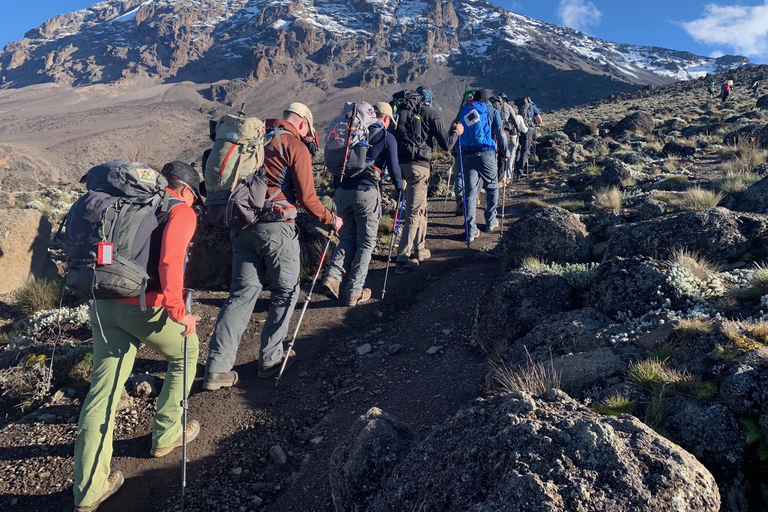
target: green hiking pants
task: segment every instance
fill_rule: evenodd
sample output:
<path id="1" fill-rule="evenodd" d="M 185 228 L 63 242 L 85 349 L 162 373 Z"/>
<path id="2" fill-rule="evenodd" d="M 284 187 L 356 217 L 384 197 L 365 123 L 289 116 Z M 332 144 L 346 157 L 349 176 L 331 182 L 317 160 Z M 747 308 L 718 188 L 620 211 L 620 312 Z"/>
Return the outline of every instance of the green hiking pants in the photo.
<path id="1" fill-rule="evenodd" d="M 82 406 L 75 443 L 74 472 L 74 493 L 76 506 L 93 504 L 107 491 L 111 459 L 116 408 L 126 381 L 131 373 L 138 348 L 142 342 L 169 361 L 164 383 L 158 398 L 152 433 L 152 448 L 168 446 L 178 439 L 182 434 L 183 364 L 184 358 L 182 326 L 170 320 L 164 308 L 150 307 L 142 312 L 140 307 L 109 300 L 98 300 L 91 305 L 90 324 L 92 329 L 94 350 L 91 388 Z M 199 351 L 198 338 L 195 334 L 188 337 L 188 386 L 193 382 Z"/>

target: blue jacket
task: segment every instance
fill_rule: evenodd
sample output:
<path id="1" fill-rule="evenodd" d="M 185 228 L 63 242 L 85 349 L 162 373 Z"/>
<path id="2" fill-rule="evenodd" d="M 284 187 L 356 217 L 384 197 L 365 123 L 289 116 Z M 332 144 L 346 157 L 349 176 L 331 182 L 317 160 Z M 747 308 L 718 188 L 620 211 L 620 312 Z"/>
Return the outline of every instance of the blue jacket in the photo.
<path id="1" fill-rule="evenodd" d="M 370 147 L 367 154 L 367 161 L 371 164 L 383 171 L 386 166 L 397 190 L 401 190 L 403 185 L 402 173 L 398 161 L 397 142 L 393 135 L 386 130 L 380 129 L 369 142 Z M 334 178 L 334 186 L 338 188 L 358 190 L 366 190 L 377 185 L 376 181 L 366 176 L 362 176 L 351 179 L 346 179 L 340 184 L 338 178 Z"/>

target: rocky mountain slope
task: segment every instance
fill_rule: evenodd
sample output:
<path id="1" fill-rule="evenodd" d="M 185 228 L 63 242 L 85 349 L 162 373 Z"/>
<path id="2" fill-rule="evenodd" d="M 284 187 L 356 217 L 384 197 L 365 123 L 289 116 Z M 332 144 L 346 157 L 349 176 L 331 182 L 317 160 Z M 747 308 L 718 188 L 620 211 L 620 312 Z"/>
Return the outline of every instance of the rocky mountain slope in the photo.
<path id="1" fill-rule="evenodd" d="M 0 51 L 0 86 L 7 88 L 47 82 L 76 85 L 119 82 L 141 76 L 162 80 L 190 80 L 201 84 L 236 78 L 251 78 L 258 82 L 291 72 L 323 89 L 356 85 L 367 87 L 408 82 L 421 77 L 431 66 L 449 67 L 455 75 L 484 75 L 492 84 L 515 82 L 521 94 L 538 90 L 541 103 L 551 107 L 587 101 L 640 84 L 659 84 L 723 71 L 749 63 L 746 58 L 729 56 L 714 59 L 666 49 L 612 43 L 589 37 L 582 33 L 509 12 L 484 0 L 319 0 L 311 1 L 219 0 L 105 0 L 89 8 L 57 16 Z M 563 82 L 567 75 L 570 88 L 546 82 Z"/>

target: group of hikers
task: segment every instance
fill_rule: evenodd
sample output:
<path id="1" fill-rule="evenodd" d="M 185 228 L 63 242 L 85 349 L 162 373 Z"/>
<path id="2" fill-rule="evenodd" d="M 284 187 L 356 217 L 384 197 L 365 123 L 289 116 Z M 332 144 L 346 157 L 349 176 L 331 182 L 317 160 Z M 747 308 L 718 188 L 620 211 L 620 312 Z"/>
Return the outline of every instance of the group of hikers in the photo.
<path id="1" fill-rule="evenodd" d="M 715 81 L 711 81 L 709 88 L 710 98 L 720 97 L 721 103 L 726 103 L 730 97 L 734 86 L 734 81 L 729 79 L 723 82 L 723 85 L 721 86 L 719 96 L 716 93 L 717 90 Z M 760 94 L 760 81 L 756 79 L 751 86 L 750 89 L 754 98 L 757 99 Z"/>
<path id="2" fill-rule="evenodd" d="M 348 103 L 324 133 L 325 164 L 333 176 L 335 213 L 323 206 L 315 191 L 312 161 L 321 144 L 310 108 L 296 101 L 286 106 L 280 119 L 261 120 L 243 115 L 228 115 L 211 124 L 212 149 L 204 154 L 204 179 L 187 163 L 174 160 L 158 171 L 140 163 L 117 160 L 90 169 L 85 177 L 88 193 L 74 204 L 67 218 L 65 241 L 68 270 L 65 282 L 80 297 L 93 299 L 90 312 L 94 352 L 92 385 L 82 407 L 75 444 L 74 483 L 75 511 L 91 512 L 118 490 L 125 480 L 120 471 L 110 472 L 116 406 L 142 343 L 168 360 L 168 369 L 158 399 L 153 426 L 151 456 L 162 457 L 194 440 L 200 432 L 200 422 L 186 420 L 187 398 L 196 370 L 199 346 L 190 293 L 183 289 L 188 249 L 198 224 L 193 205 L 204 204 L 211 224 L 231 229 L 232 275 L 229 296 L 218 314 L 205 367 L 203 390 L 211 391 L 234 386 L 240 377 L 233 369 L 242 337 L 265 282 L 270 285 L 270 307 L 260 335 L 258 377 L 279 376 L 297 357 L 293 349 L 284 345 L 299 296 L 300 252 L 296 222 L 298 205 L 339 237 L 321 285 L 324 293 L 350 307 L 367 302 L 373 293 L 365 284 L 381 217 L 381 182 L 388 174 L 399 194 L 393 242 L 399 237 L 395 273 L 407 273 L 432 256 L 426 245 L 428 196 L 434 143 L 456 155 L 457 209 L 464 216 L 467 245 L 479 235 L 475 210 L 481 182 L 486 191 L 485 231 L 497 230 L 498 189 L 515 176 L 528 174 L 528 161 L 541 113 L 527 97 L 510 103 L 505 94 L 492 96 L 483 88 L 464 94 L 458 115 L 447 124 L 427 87 L 395 93 L 391 102 Z"/>

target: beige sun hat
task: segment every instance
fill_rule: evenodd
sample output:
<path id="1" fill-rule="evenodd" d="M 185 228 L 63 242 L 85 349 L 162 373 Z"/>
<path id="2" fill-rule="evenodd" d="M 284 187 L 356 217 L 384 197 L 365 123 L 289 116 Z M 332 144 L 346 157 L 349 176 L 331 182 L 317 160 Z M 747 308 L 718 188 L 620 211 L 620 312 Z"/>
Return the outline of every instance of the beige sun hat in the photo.
<path id="1" fill-rule="evenodd" d="M 393 110 L 390 104 L 386 102 L 379 102 L 374 105 L 374 109 L 377 114 L 383 114 L 389 117 L 392 124 L 395 126 L 397 125 L 396 119 L 395 121 Z"/>
<path id="2" fill-rule="evenodd" d="M 284 110 L 290 112 L 294 113 L 307 120 L 310 126 L 310 135 L 314 137 L 315 133 L 313 119 L 313 115 L 311 111 L 307 106 L 302 103 L 298 102 L 294 102 L 287 106 Z"/>

